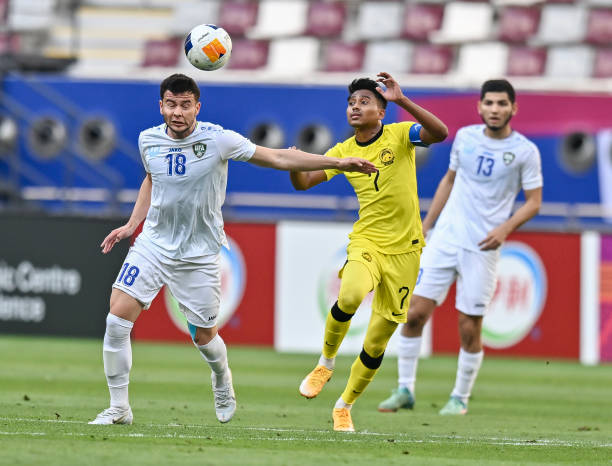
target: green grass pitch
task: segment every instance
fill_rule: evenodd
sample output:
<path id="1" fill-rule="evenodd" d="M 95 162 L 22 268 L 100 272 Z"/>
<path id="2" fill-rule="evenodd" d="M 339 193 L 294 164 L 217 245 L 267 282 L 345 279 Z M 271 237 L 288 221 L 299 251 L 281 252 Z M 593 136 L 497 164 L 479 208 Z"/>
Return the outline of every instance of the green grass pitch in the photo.
<path id="1" fill-rule="evenodd" d="M 356 433 L 336 433 L 331 430 L 331 408 L 344 387 L 353 357 L 339 357 L 333 378 L 316 400 L 305 400 L 298 395 L 298 383 L 317 361 L 316 355 L 278 354 L 269 349 L 229 346 L 229 353 L 239 407 L 231 423 L 222 426 L 214 417 L 209 370 L 192 345 L 134 343 L 130 398 L 136 422 L 131 426 L 91 426 L 86 423 L 109 404 L 101 357 L 101 341 L 0 336 L 0 465 L 123 465 L 197 465 L 401 465 L 612 464 L 612 367 L 584 367 L 571 362 L 485 358 L 467 416 L 450 418 L 437 415 L 452 389 L 456 367 L 456 357 L 435 357 L 420 361 L 416 409 L 387 415 L 376 411 L 377 403 L 388 395 L 396 380 L 396 359 L 387 357 L 378 375 L 352 409 Z"/>

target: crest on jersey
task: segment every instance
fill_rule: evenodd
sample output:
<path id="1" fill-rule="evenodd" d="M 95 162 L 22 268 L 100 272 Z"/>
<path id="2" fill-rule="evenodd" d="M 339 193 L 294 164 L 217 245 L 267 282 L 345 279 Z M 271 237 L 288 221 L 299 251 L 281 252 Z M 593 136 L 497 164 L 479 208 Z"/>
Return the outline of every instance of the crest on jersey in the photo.
<path id="1" fill-rule="evenodd" d="M 371 262 L 372 261 L 372 257 L 371 256 L 368 252 L 364 251 L 363 253 L 362 251 L 362 256 L 367 262 Z"/>
<path id="2" fill-rule="evenodd" d="M 193 150 L 195 155 L 199 158 L 200 158 L 204 155 L 206 151 L 207 145 L 203 143 L 198 143 L 193 145 Z"/>
<path id="3" fill-rule="evenodd" d="M 504 152 L 503 155 L 503 160 L 506 165 L 509 165 L 515 158 L 515 154 L 514 154 L 511 152 Z"/>
<path id="4" fill-rule="evenodd" d="M 394 162 L 394 158 L 395 158 L 394 154 L 391 150 L 386 148 L 387 149 L 383 149 L 379 155 L 379 158 L 382 163 L 386 166 L 391 164 Z"/>

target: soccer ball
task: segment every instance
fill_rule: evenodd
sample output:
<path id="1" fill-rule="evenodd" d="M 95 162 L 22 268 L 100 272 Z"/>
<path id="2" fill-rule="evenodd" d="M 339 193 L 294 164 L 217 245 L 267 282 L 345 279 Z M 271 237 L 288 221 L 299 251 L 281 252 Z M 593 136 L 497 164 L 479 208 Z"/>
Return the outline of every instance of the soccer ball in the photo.
<path id="1" fill-rule="evenodd" d="M 216 70 L 224 66 L 228 61 L 230 57 L 232 49 L 232 42 L 230 36 L 224 29 L 212 24 L 203 24 L 193 28 L 186 38 L 185 43 L 185 53 L 188 60 L 193 66 L 201 70 L 209 71 Z"/>

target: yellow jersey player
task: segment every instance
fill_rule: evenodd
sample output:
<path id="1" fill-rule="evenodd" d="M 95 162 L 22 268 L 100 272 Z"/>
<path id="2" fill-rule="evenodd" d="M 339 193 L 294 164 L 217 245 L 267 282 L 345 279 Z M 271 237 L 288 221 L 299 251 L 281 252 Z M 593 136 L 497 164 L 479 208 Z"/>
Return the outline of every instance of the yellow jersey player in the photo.
<path id="1" fill-rule="evenodd" d="M 424 244 L 417 191 L 415 163 L 415 145 L 427 145 L 444 140 L 448 132 L 446 126 L 434 115 L 416 104 L 404 95 L 398 83 L 387 73 L 378 73 L 377 81 L 367 78 L 356 79 L 348 86 L 347 122 L 355 129 L 355 136 L 331 148 L 326 155 L 333 158 L 361 157 L 374 163 L 378 169 L 378 173 L 360 175 L 346 174 L 357 195 L 360 206 L 359 217 L 350 235 L 346 262 L 340 273 L 341 285 L 337 302 L 332 307 L 327 317 L 322 354 L 315 369 L 306 376 L 298 389 L 305 398 L 315 398 L 332 375 L 336 355 L 349 326 L 352 317 L 367 294 L 374 289 L 372 313 L 361 352 L 352 366 L 348 382 L 332 413 L 335 431 L 354 431 L 351 415 L 352 405 L 371 381 L 381 364 L 388 341 L 399 324 L 406 322 L 409 302 L 417 277 L 421 252 Z M 298 190 L 304 190 L 330 179 L 341 172 L 332 169 L 307 172 L 290 172 L 292 184 Z M 394 102 L 413 116 L 417 122 L 405 122 L 383 125 L 387 101 Z"/>

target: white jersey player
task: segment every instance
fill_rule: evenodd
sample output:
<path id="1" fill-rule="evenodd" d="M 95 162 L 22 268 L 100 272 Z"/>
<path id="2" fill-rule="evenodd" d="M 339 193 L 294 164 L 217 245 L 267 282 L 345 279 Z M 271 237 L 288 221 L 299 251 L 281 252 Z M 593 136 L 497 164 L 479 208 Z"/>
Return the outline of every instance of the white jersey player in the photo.
<path id="1" fill-rule="evenodd" d="M 452 283 L 457 280 L 456 308 L 459 316 L 460 351 L 455 385 L 448 402 L 440 411 L 441 415 L 466 414 L 469 397 L 484 356 L 481 339 L 482 319 L 491 302 L 495 289 L 499 248 L 507 236 L 519 226 L 537 214 L 541 204 L 542 182 L 540 153 L 533 143 L 510 127 L 509 121 L 517 112 L 514 89 L 507 80 L 489 80 L 482 85 L 478 109 L 484 124 L 464 127 L 458 131 L 451 150 L 449 169 L 438 186 L 430 209 L 422 224 L 426 234 L 436 222 L 422 255 L 420 274 L 411 300 L 407 323 L 403 325 L 400 336 L 398 365 L 399 373 L 399 384 L 390 397 L 379 404 L 379 412 L 394 412 L 401 408 L 413 409 L 417 365 L 423 327 L 437 306 L 443 302 Z M 512 209 L 516 196 L 522 188 L 527 201 L 512 214 Z"/>
<path id="2" fill-rule="evenodd" d="M 117 242 L 132 235 L 139 224 L 145 219 L 144 227 L 127 256 L 113 286 L 103 345 L 104 368 L 110 393 L 110 407 L 102 411 L 90 424 L 132 424 L 133 416 L 128 399 L 129 374 L 132 360 L 130 338 L 131 329 L 142 310 L 147 308 L 163 285 L 167 285 L 184 313 L 194 343 L 210 367 L 216 415 L 220 422 L 229 422 L 237 408 L 225 344 L 217 331 L 216 320 L 220 303 L 220 248 L 226 244 L 221 209 L 225 196 L 228 160 L 247 161 L 257 165 L 285 170 L 317 170 L 335 168 L 345 171 L 357 171 L 368 174 L 376 171 L 372 163 L 361 159 L 335 159 L 291 149 L 274 149 L 258 146 L 236 133 L 213 124 L 195 121 L 201 107 L 199 87 L 191 78 L 181 74 L 174 74 L 165 79 L 160 86 L 160 111 L 165 123 L 142 132 L 139 138 L 139 147 L 146 172 L 133 212 L 127 224 L 112 231 L 101 244 L 103 253 L 108 253 Z"/>

